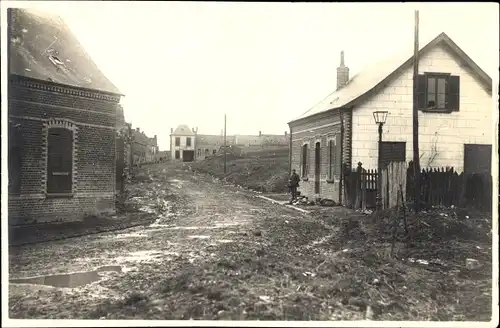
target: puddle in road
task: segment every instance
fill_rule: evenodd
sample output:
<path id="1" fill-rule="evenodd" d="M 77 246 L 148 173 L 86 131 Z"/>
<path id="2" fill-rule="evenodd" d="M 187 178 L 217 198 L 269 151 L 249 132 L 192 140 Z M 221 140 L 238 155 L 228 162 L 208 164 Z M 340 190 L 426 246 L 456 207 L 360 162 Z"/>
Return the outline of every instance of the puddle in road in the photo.
<path id="1" fill-rule="evenodd" d="M 157 212 L 156 211 L 152 206 L 146 205 L 141 207 L 140 206 L 139 211 L 144 212 L 149 214 L 153 214 Z"/>
<path id="2" fill-rule="evenodd" d="M 146 233 L 142 232 L 130 232 L 132 233 L 128 233 L 118 234 L 113 237 L 119 239 L 134 238 L 144 238 L 149 236 Z"/>
<path id="3" fill-rule="evenodd" d="M 190 235 L 192 236 L 188 236 L 188 238 L 193 239 L 207 239 L 211 237 L 207 235 Z"/>
<path id="4" fill-rule="evenodd" d="M 10 280 L 10 283 L 21 284 L 28 284 L 43 285 L 55 287 L 73 288 L 83 286 L 99 280 L 104 277 L 98 273 L 103 272 L 122 272 L 121 266 L 112 265 L 114 266 L 103 266 L 96 269 L 96 270 L 84 272 L 78 272 L 66 274 L 51 275 L 36 277 L 27 278 L 15 279 Z"/>
<path id="5" fill-rule="evenodd" d="M 140 262 L 144 263 L 147 262 L 168 261 L 173 259 L 167 255 L 178 256 L 179 254 L 175 252 L 155 251 L 138 251 L 130 253 L 126 256 L 120 256 L 116 258 L 116 261 L 121 263 L 126 262 Z"/>

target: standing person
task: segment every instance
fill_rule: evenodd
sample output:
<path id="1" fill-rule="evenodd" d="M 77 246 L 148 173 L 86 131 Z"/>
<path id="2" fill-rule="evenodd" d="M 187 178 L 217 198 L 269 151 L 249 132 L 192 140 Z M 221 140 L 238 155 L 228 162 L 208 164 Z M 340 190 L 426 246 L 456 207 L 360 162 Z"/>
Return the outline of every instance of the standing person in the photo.
<path id="1" fill-rule="evenodd" d="M 300 179 L 299 175 L 297 174 L 295 169 L 293 169 L 289 180 L 289 184 L 290 190 L 292 197 L 292 203 L 295 199 L 296 201 L 297 193 L 297 188 L 299 187 L 299 183 Z"/>

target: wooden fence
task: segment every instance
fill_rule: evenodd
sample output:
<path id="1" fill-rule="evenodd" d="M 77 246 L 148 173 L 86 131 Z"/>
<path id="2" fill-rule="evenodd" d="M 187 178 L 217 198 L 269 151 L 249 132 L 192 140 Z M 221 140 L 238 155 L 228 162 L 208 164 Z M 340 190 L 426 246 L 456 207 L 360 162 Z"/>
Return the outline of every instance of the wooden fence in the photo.
<path id="1" fill-rule="evenodd" d="M 367 169 L 362 168 L 362 163 L 359 161 L 358 166 L 355 170 L 348 170 L 344 172 L 345 193 L 344 191 L 346 205 L 351 208 L 360 209 L 375 208 L 376 202 L 376 194 L 378 179 L 378 175 L 377 170 L 371 169 L 365 170 Z"/>
<path id="2" fill-rule="evenodd" d="M 404 195 L 406 194 L 407 181 L 407 174 L 408 170 L 406 162 L 390 162 L 386 169 L 382 170 L 381 189 L 382 204 L 383 208 L 392 208 L 396 206 L 405 201 L 401 199 L 401 194 Z"/>
<path id="3" fill-rule="evenodd" d="M 481 210 L 492 211 L 492 174 L 479 173 L 469 174 L 463 173 L 459 174 L 452 168 L 435 168 L 433 169 L 423 169 L 420 173 L 421 184 L 420 189 L 420 201 L 424 207 L 439 206 L 446 206 L 473 207 Z M 376 197 L 378 182 L 377 170 L 367 170 L 362 167 L 362 163 L 358 163 L 358 167 L 354 170 L 344 170 L 344 202 L 347 207 L 358 209 L 374 208 L 376 204 Z M 400 193 L 405 196 L 405 202 L 413 202 L 415 198 L 413 166 L 402 162 L 391 162 L 382 172 L 381 188 L 382 206 L 386 208 L 391 208 L 397 205 Z"/>
<path id="4" fill-rule="evenodd" d="M 423 169 L 420 174 L 420 181 L 421 185 L 420 192 L 420 200 L 422 204 L 427 207 L 432 206 L 448 206 L 472 207 L 483 210 L 491 211 L 492 207 L 492 176 L 488 173 L 462 173 L 458 174 L 453 168 L 435 168 L 431 169 Z M 407 173 L 407 187 L 406 196 L 409 201 L 415 200 L 414 177 L 413 169 L 410 164 Z"/>

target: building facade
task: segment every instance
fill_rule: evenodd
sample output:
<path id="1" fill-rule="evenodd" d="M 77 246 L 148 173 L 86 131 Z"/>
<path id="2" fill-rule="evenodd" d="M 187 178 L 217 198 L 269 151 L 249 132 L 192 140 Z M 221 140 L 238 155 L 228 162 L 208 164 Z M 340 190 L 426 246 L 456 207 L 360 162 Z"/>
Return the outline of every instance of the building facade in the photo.
<path id="1" fill-rule="evenodd" d="M 8 200 L 9 224 L 13 225 L 54 221 L 81 220 L 86 216 L 115 212 L 115 160 L 116 116 L 121 93 L 98 69 L 61 19 L 25 9 L 8 9 L 8 39 L 9 83 L 8 88 L 9 148 L 9 196 Z M 59 35 L 55 43 L 54 35 Z"/>
<path id="2" fill-rule="evenodd" d="M 191 162 L 195 160 L 195 149 L 196 139 L 195 137 L 196 133 L 196 129 L 191 129 L 186 125 L 179 125 L 175 130 L 171 129 L 170 140 L 171 160 L 176 161 Z"/>
<path id="3" fill-rule="evenodd" d="M 152 163 L 156 161 L 159 148 L 157 142 L 157 137 L 155 134 L 153 138 L 148 137 L 146 134 L 138 128 L 132 130 L 132 145 L 133 161 L 134 165 L 139 165 L 148 163 Z"/>
<path id="4" fill-rule="evenodd" d="M 290 155 L 291 169 L 296 169 L 302 177 L 301 192 L 308 197 L 328 198 L 342 202 L 342 181 L 344 169 L 351 169 L 361 162 L 364 168 L 375 169 L 378 163 L 378 128 L 374 121 L 373 112 L 379 110 L 388 110 L 387 122 L 384 124 L 381 161 L 383 166 L 392 161 L 410 162 L 413 153 L 412 130 L 413 84 L 412 51 L 384 61 L 360 73 L 352 80 L 348 80 L 348 72 L 345 68 L 343 54 L 337 74 L 339 84 L 337 90 L 296 120 L 289 123 L 292 138 Z M 418 104 L 420 161 L 422 167 L 452 167 L 458 172 L 482 172 L 491 170 L 491 146 L 493 142 L 493 113 L 491 109 L 492 82 L 490 77 L 469 58 L 446 34 L 442 33 L 431 41 L 423 44 L 419 52 Z"/>

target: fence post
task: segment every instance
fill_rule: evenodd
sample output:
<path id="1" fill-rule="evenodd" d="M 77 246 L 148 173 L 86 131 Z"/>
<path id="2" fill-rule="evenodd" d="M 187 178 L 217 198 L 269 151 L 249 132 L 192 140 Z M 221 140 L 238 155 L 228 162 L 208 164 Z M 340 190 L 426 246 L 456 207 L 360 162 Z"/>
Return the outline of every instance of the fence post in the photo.
<path id="1" fill-rule="evenodd" d="M 356 182 L 355 186 L 356 194 L 355 209 L 357 209 L 361 208 L 361 201 L 362 203 L 361 196 L 361 190 L 362 192 L 361 185 L 361 181 L 362 163 L 360 162 L 358 162 L 358 166 L 356 172 L 357 172 L 356 177 Z"/>

